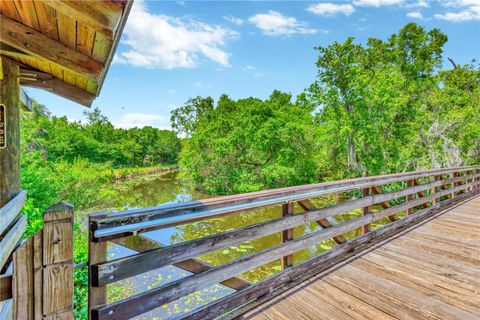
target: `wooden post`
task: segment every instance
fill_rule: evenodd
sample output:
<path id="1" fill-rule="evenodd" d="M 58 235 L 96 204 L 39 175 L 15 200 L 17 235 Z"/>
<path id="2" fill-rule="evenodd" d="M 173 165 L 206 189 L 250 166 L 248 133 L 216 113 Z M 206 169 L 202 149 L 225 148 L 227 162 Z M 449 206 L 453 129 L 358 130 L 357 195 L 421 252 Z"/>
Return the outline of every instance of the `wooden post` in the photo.
<path id="1" fill-rule="evenodd" d="M 405 198 L 405 202 L 407 202 L 414 199 L 414 195 L 407 195 Z M 407 188 L 412 187 L 414 184 L 414 180 L 408 180 L 407 183 Z M 410 208 L 405 211 L 405 212 L 407 216 L 413 213 L 413 208 Z"/>
<path id="2" fill-rule="evenodd" d="M 13 254 L 13 283 L 12 287 L 13 307 L 13 319 L 73 319 L 73 206 L 62 202 L 48 208 L 44 214 L 44 229 L 33 237 L 25 241 Z"/>
<path id="3" fill-rule="evenodd" d="M 89 217 L 89 278 L 88 301 L 88 319 L 92 319 L 91 310 L 94 307 L 101 305 L 106 304 L 106 286 L 92 286 L 92 265 L 98 263 L 107 261 L 107 242 L 105 241 L 101 242 L 95 241 L 93 234 L 93 225 Z"/>
<path id="4" fill-rule="evenodd" d="M 372 193 L 372 188 L 368 187 L 363 189 L 362 192 L 363 197 L 366 197 L 371 195 Z M 362 235 L 370 231 L 370 224 L 366 224 L 361 227 L 361 231 Z M 370 213 L 370 206 L 368 206 L 362 208 L 362 216 L 364 216 Z"/>
<path id="5" fill-rule="evenodd" d="M 0 123 L 0 130 L 4 130 L 5 135 L 1 135 L 5 137 L 5 148 L 0 148 L 0 208 L 2 207 L 20 192 L 20 124 L 19 95 L 19 82 L 18 78 L 19 72 L 19 67 L 10 60 L 0 56 L 3 77 L 0 81 L 0 104 L 4 105 L 4 113 L 2 117 L 4 121 Z"/>
<path id="6" fill-rule="evenodd" d="M 458 172 L 454 172 L 451 174 L 451 178 L 455 178 L 459 176 Z M 459 185 L 459 183 L 458 182 L 454 182 L 451 184 L 451 188 L 453 188 Z M 456 192 L 452 192 L 450 195 L 450 198 L 454 198 L 456 196 Z"/>
<path id="7" fill-rule="evenodd" d="M 289 201 L 289 202 L 286 203 L 282 205 L 282 217 L 287 216 L 293 214 L 293 203 Z M 282 269 L 284 269 L 288 267 L 293 265 L 293 254 L 289 254 L 291 255 L 284 256 L 281 261 L 282 263 Z M 292 240 L 293 238 L 293 229 L 288 229 L 283 231 L 282 232 L 282 242 L 286 242 Z"/>
<path id="8" fill-rule="evenodd" d="M 442 177 L 441 175 L 435 175 L 434 177 L 434 181 L 440 181 Z M 441 189 L 441 188 L 439 185 L 438 187 L 434 187 L 433 193 L 435 194 L 436 193 L 440 191 Z M 440 198 L 435 198 L 433 201 L 433 205 L 437 204 L 439 202 Z"/>

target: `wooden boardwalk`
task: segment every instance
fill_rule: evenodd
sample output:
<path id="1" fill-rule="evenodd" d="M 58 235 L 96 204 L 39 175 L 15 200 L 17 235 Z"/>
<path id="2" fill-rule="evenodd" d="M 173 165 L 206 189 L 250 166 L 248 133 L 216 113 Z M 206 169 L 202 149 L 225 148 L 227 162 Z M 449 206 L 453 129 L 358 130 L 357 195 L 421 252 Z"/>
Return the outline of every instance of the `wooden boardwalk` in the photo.
<path id="1" fill-rule="evenodd" d="M 345 262 L 316 276 L 269 301 L 244 315 L 243 319 L 267 320 L 324 319 L 480 319 L 480 195 L 432 217 L 422 224 L 406 230 L 392 239 L 383 242 Z"/>

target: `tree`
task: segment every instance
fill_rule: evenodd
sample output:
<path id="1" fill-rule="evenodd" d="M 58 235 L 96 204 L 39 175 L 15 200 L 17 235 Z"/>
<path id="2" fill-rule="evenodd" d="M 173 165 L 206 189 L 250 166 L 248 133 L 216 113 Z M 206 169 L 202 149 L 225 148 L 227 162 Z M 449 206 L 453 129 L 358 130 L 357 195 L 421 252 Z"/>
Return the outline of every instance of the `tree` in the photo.
<path id="1" fill-rule="evenodd" d="M 325 141 L 322 151 L 323 161 L 319 164 L 324 175 L 343 176 L 371 175 L 411 168 L 415 164 L 402 158 L 403 151 L 415 140 L 419 110 L 425 95 L 435 86 L 435 71 L 440 67 L 442 48 L 448 38 L 436 28 L 427 32 L 423 27 L 410 23 L 386 41 L 370 38 L 365 46 L 354 43 L 354 38 L 350 37 L 343 43 L 336 42 L 326 47 L 318 47 L 319 57 L 317 61 L 318 72 L 317 79 L 300 98 L 300 104 L 311 110 L 316 110 L 316 120 Z"/>
<path id="2" fill-rule="evenodd" d="M 224 194 L 253 191 L 269 188 L 309 183 L 316 180 L 315 156 L 318 137 L 310 115 L 306 110 L 291 103 L 291 95 L 275 91 L 269 99 L 264 101 L 254 98 L 234 100 L 225 95 L 221 96 L 217 105 L 191 123 L 190 139 L 186 139 L 181 156 L 181 164 L 198 188 L 211 193 Z M 202 100 L 213 101 L 207 98 Z"/>

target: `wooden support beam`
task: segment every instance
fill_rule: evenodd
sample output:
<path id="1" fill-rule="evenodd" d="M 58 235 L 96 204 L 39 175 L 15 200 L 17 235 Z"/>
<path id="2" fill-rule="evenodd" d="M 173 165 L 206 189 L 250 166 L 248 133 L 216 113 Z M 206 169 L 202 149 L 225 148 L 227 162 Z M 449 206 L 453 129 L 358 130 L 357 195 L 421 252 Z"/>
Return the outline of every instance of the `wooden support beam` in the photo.
<path id="1" fill-rule="evenodd" d="M 458 177 L 458 172 L 454 172 L 452 173 L 451 174 L 451 178 L 453 179 L 457 177 Z M 450 198 L 454 198 L 456 195 L 455 191 L 450 194 Z M 456 182 L 452 183 L 451 188 L 453 188 L 461 183 L 454 183 Z"/>
<path id="2" fill-rule="evenodd" d="M 420 191 L 416 194 L 420 197 L 424 197 L 426 196 L 424 191 Z M 420 184 L 418 179 L 414 179 L 413 182 L 414 186 L 416 186 L 420 185 Z M 422 207 L 425 208 L 429 207 L 429 204 L 427 203 L 423 203 Z"/>
<path id="3" fill-rule="evenodd" d="M 288 202 L 282 205 L 282 217 L 285 217 L 293 214 L 294 207 L 292 202 Z M 294 235 L 293 234 L 294 229 L 290 228 L 282 231 L 282 237 L 281 242 L 285 242 L 293 240 Z M 282 257 L 281 261 L 282 269 L 284 269 L 293 265 L 293 254 L 291 254 L 286 256 Z"/>
<path id="4" fill-rule="evenodd" d="M 2 22 L 0 25 L 0 35 L 1 41 L 14 48 L 29 54 L 29 55 L 43 59 L 55 64 L 59 65 L 87 78 L 94 81 L 98 81 L 103 71 L 104 65 L 96 60 L 44 35 L 40 32 L 13 20 L 0 13 L 0 19 Z"/>
<path id="5" fill-rule="evenodd" d="M 302 200 L 296 202 L 305 210 L 314 210 L 315 206 L 313 204 L 310 200 Z M 321 219 L 317 221 L 316 222 L 323 228 L 329 228 L 333 226 L 332 222 L 327 218 L 323 219 Z M 338 244 L 346 242 L 346 240 L 342 235 L 338 235 L 333 238 Z"/>
<path id="6" fill-rule="evenodd" d="M 29 69 L 20 69 L 20 84 L 24 86 L 44 89 L 63 97 L 88 107 L 90 107 L 93 101 L 96 97 L 92 94 L 75 86 L 68 84 L 63 81 L 58 79 L 47 73 Z"/>
<path id="7" fill-rule="evenodd" d="M 413 195 L 407 195 L 405 198 L 405 202 L 407 202 L 415 198 L 414 197 Z M 408 180 L 407 183 L 407 188 L 408 188 L 412 187 L 414 183 L 413 180 Z M 405 212 L 407 216 L 413 213 L 413 208 L 410 208 L 405 211 Z"/>
<path id="8" fill-rule="evenodd" d="M 110 1 L 76 1 L 54 0 L 43 0 L 51 7 L 78 21 L 111 38 L 112 38 L 117 27 L 118 21 L 123 11 L 123 7 L 120 2 Z"/>
<path id="9" fill-rule="evenodd" d="M 364 188 L 362 191 L 362 193 L 363 197 L 367 197 L 371 195 L 372 194 L 372 190 L 369 186 L 369 188 Z M 361 227 L 361 234 L 363 235 L 368 232 L 370 231 L 370 224 L 366 224 Z M 370 214 L 370 206 L 367 206 L 362 208 L 362 216 L 366 216 L 366 215 Z"/>
<path id="10" fill-rule="evenodd" d="M 440 175 L 435 175 L 434 177 L 434 181 L 440 181 L 442 178 L 442 176 Z M 441 189 L 441 187 L 434 187 L 433 192 L 434 194 L 439 192 Z M 432 202 L 433 205 L 437 204 L 439 202 L 440 198 L 435 198 Z"/>
<path id="11" fill-rule="evenodd" d="M 372 186 L 372 194 L 377 195 L 382 193 L 381 189 L 382 188 L 378 186 L 374 186 L 373 188 Z M 384 202 L 380 203 L 383 209 L 387 209 L 391 207 L 391 206 L 388 200 Z M 396 216 L 396 214 L 392 214 L 394 215 L 389 216 L 389 218 L 392 222 L 398 220 L 398 219 Z"/>
<path id="12" fill-rule="evenodd" d="M 5 105 L 0 110 L 1 114 L 0 130 L 5 131 L 1 136 L 5 138 L 5 142 L 0 149 L 0 209 L 4 206 L 20 192 L 20 130 L 19 87 L 18 80 L 19 68 L 11 59 L 2 58 L 3 78 L 0 82 L 0 104 Z M 3 27 L 3 20 L 0 24 Z M 4 219 L 0 215 L 0 220 Z"/>

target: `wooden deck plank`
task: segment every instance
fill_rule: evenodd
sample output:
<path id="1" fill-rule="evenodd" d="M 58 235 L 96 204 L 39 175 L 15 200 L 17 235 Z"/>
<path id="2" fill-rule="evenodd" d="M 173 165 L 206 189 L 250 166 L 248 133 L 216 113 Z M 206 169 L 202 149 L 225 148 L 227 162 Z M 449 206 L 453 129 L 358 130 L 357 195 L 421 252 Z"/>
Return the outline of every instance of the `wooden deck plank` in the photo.
<path id="1" fill-rule="evenodd" d="M 282 294 L 280 298 L 276 298 L 246 313 L 242 318 L 259 320 L 276 319 L 438 319 L 480 319 L 480 196 L 477 196 L 421 225 L 414 228 L 370 251 L 359 255 L 355 260 L 307 281 Z"/>

